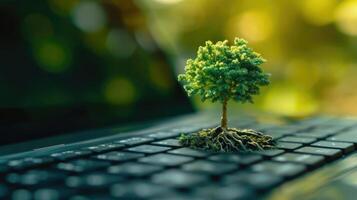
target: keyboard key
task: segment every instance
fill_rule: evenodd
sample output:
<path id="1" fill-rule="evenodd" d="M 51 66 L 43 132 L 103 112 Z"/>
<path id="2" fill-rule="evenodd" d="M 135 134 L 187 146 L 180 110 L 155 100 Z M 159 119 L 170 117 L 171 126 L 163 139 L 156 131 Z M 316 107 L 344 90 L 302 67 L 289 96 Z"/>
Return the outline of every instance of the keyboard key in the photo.
<path id="1" fill-rule="evenodd" d="M 305 144 L 309 144 L 317 140 L 314 138 L 303 137 L 299 137 L 287 136 L 288 137 L 284 137 L 278 140 L 280 142 L 289 142 L 298 143 Z"/>
<path id="2" fill-rule="evenodd" d="M 257 151 L 256 153 L 264 156 L 271 157 L 284 153 L 284 150 L 278 149 L 270 149 L 272 150 Z"/>
<path id="3" fill-rule="evenodd" d="M 219 186 L 213 185 L 200 187 L 196 189 L 194 195 L 203 199 L 212 199 L 227 200 L 248 199 L 256 199 L 250 187 L 246 185 L 240 184 L 233 184 L 231 185 L 223 186 Z"/>
<path id="4" fill-rule="evenodd" d="M 342 126 L 332 123 L 330 124 L 328 124 L 316 127 L 316 128 L 310 131 L 315 132 L 325 133 L 326 136 L 333 135 L 340 133 L 342 131 L 348 127 L 342 125 Z"/>
<path id="5" fill-rule="evenodd" d="M 291 127 L 285 127 L 281 128 L 273 127 L 275 128 L 271 128 L 264 131 L 262 131 L 268 135 L 271 135 L 274 139 L 278 139 L 286 135 L 289 135 L 293 133 L 299 131 L 295 128 Z"/>
<path id="6" fill-rule="evenodd" d="M 176 155 L 166 154 L 160 153 L 162 154 L 158 154 L 150 156 L 149 156 L 139 159 L 139 163 L 140 162 L 157 165 L 172 166 L 174 166 L 182 164 L 189 162 L 193 160 L 193 158 L 189 157 Z"/>
<path id="7" fill-rule="evenodd" d="M 191 193 L 178 192 L 174 191 L 175 192 L 169 192 L 165 194 L 154 198 L 154 200 L 206 200 L 206 199 L 198 195 L 195 195 Z"/>
<path id="8" fill-rule="evenodd" d="M 293 150 L 298 148 L 302 146 L 303 145 L 298 143 L 282 142 L 278 142 L 277 144 L 277 148 L 282 149 L 289 150 Z"/>
<path id="9" fill-rule="evenodd" d="M 179 133 L 162 131 L 161 132 L 153 133 L 146 136 L 152 138 L 157 139 L 164 139 L 168 138 L 175 137 L 179 136 Z"/>
<path id="10" fill-rule="evenodd" d="M 163 167 L 155 165 L 151 165 L 140 163 L 123 163 L 125 164 L 110 166 L 108 169 L 108 173 L 113 174 L 129 176 L 145 176 L 150 175 L 153 173 L 163 170 Z"/>
<path id="11" fill-rule="evenodd" d="M 237 163 L 241 165 L 248 165 L 259 161 L 263 159 L 262 156 L 258 155 L 254 155 L 250 154 L 245 155 L 241 154 L 242 155 L 234 154 L 222 153 L 224 154 L 220 154 L 214 155 L 209 157 L 209 160 L 216 161 L 216 162 L 233 163 Z"/>
<path id="12" fill-rule="evenodd" d="M 193 186 L 198 186 L 202 184 L 207 183 L 209 180 L 207 176 L 200 174 L 194 174 L 188 173 L 178 170 L 169 170 L 164 172 L 153 175 L 152 180 L 154 183 L 174 187 L 185 187 L 189 188 Z"/>
<path id="13" fill-rule="evenodd" d="M 321 141 L 311 144 L 311 146 L 321 147 L 332 148 L 340 149 L 344 151 L 345 153 L 352 152 L 355 148 L 353 143 L 341 142 L 325 141 Z"/>
<path id="14" fill-rule="evenodd" d="M 102 154 L 95 156 L 95 158 L 103 160 L 114 161 L 122 162 L 125 161 L 136 159 L 144 156 L 144 154 L 137 153 L 125 152 L 113 151 L 115 152 L 111 152 L 103 154 Z"/>
<path id="15" fill-rule="evenodd" d="M 165 139 L 167 140 L 156 141 L 158 142 L 154 142 L 151 144 L 166 146 L 176 147 L 180 147 L 182 146 L 179 142 L 179 140 L 175 139 Z"/>
<path id="16" fill-rule="evenodd" d="M 324 158 L 325 157 L 321 156 L 306 154 L 287 153 L 283 154 L 273 158 L 273 160 L 283 162 L 292 162 L 309 165 L 312 166 L 316 166 L 322 164 L 324 160 Z"/>
<path id="17" fill-rule="evenodd" d="M 120 149 L 124 147 L 125 146 L 124 144 L 112 143 L 106 143 L 108 144 L 103 144 L 87 147 L 83 148 L 84 150 L 88 150 L 93 152 L 100 153 L 104 152 L 109 151 Z"/>
<path id="18" fill-rule="evenodd" d="M 355 144 L 356 146 L 357 142 L 357 133 L 351 132 L 346 132 L 348 133 L 344 133 L 337 135 L 327 138 L 327 140 L 331 141 L 346 142 L 350 142 Z"/>
<path id="19" fill-rule="evenodd" d="M 57 188 L 51 187 L 49 188 L 45 187 L 47 188 L 42 188 L 36 189 L 32 188 L 27 190 L 28 189 L 16 189 L 16 190 L 12 192 L 11 197 L 6 198 L 8 199 L 17 200 L 52 200 L 69 199 L 70 196 L 73 195 L 73 192 L 67 189 L 61 188 Z"/>
<path id="20" fill-rule="evenodd" d="M 307 137 L 316 138 L 320 139 L 325 138 L 332 134 L 333 134 L 333 133 L 325 131 L 321 132 L 308 132 L 296 133 L 295 136 L 300 137 Z"/>
<path id="21" fill-rule="evenodd" d="M 143 137 L 133 137 L 131 138 L 125 139 L 113 142 L 115 143 L 126 144 L 124 145 L 132 146 L 141 144 L 150 142 L 154 140 L 153 138 Z"/>
<path id="22" fill-rule="evenodd" d="M 32 198 L 32 194 L 30 190 L 24 189 L 17 189 L 13 191 L 11 195 L 11 199 L 14 200 L 31 200 Z"/>
<path id="23" fill-rule="evenodd" d="M 236 183 L 248 184 L 250 186 L 255 189 L 262 190 L 266 190 L 272 188 L 277 185 L 283 181 L 283 179 L 279 176 L 270 173 L 250 172 L 246 171 L 244 172 L 239 172 L 225 176 L 222 181 L 225 185 L 228 185 Z"/>
<path id="24" fill-rule="evenodd" d="M 63 190 L 59 191 L 55 189 L 47 188 L 41 188 L 43 189 L 39 189 L 35 191 L 34 192 L 34 200 L 50 200 L 48 199 L 55 200 L 59 200 L 60 198 L 62 199 L 65 197 L 61 194 L 63 194 Z"/>
<path id="25" fill-rule="evenodd" d="M 92 152 L 88 151 L 82 150 L 70 150 L 68 151 L 60 152 L 51 154 L 50 156 L 56 159 L 61 160 L 65 160 L 79 157 L 83 156 L 88 155 Z"/>
<path id="26" fill-rule="evenodd" d="M 233 171 L 237 169 L 237 166 L 234 164 L 227 163 L 221 164 L 223 163 L 217 163 L 210 161 L 199 160 L 194 162 L 193 162 L 183 165 L 182 168 L 185 171 L 190 172 L 207 173 L 213 175 L 219 175 L 227 173 Z"/>
<path id="27" fill-rule="evenodd" d="M 8 166 L 13 169 L 21 170 L 26 168 L 35 167 L 41 165 L 50 163 L 54 161 L 54 158 L 48 157 L 30 157 L 26 158 L 17 160 L 12 160 L 7 163 Z"/>
<path id="28" fill-rule="evenodd" d="M 72 196 L 67 200 L 118 200 L 118 198 L 112 197 L 110 195 L 108 191 L 103 191 L 105 192 L 88 193 L 77 194 Z"/>
<path id="29" fill-rule="evenodd" d="M 20 173 L 11 173 L 6 176 L 6 179 L 8 183 L 17 185 L 30 186 L 34 186 L 47 185 L 58 182 L 61 182 L 65 176 L 64 174 L 47 170 L 31 170 L 26 172 Z"/>
<path id="30" fill-rule="evenodd" d="M 136 152 L 140 153 L 144 153 L 148 154 L 157 153 L 163 152 L 171 149 L 170 147 L 166 147 L 150 145 L 139 145 L 141 146 L 137 146 L 126 149 L 128 151 Z"/>
<path id="31" fill-rule="evenodd" d="M 178 148 L 180 149 L 176 149 L 168 152 L 169 153 L 182 155 L 186 156 L 199 157 L 205 157 L 209 155 L 209 153 L 202 151 L 192 149 L 188 148 Z"/>
<path id="32" fill-rule="evenodd" d="M 110 192 L 113 197 L 121 199 L 145 199 L 152 198 L 156 196 L 160 196 L 171 191 L 171 189 L 161 185 L 150 184 L 150 183 L 134 181 L 135 182 L 125 183 L 119 183 L 115 184 L 110 188 Z"/>
<path id="33" fill-rule="evenodd" d="M 302 153 L 318 155 L 321 155 L 326 156 L 332 158 L 336 158 L 341 156 L 342 155 L 342 151 L 338 149 L 325 148 L 313 147 L 305 147 L 295 150 L 295 152 Z"/>
<path id="34" fill-rule="evenodd" d="M 99 169 L 104 168 L 110 165 L 110 163 L 102 161 L 89 160 L 79 159 L 80 160 L 75 160 L 70 162 L 62 163 L 64 162 L 56 164 L 56 168 L 62 170 L 70 172 L 78 172 L 76 173 L 82 172 L 86 172 Z"/>
<path id="35" fill-rule="evenodd" d="M 259 163 L 252 166 L 251 169 L 256 172 L 268 173 L 270 174 L 287 177 L 292 177 L 297 175 L 303 172 L 306 168 L 304 165 L 288 163 L 281 163 L 269 161 L 266 161 Z"/>
<path id="36" fill-rule="evenodd" d="M 65 182 L 66 186 L 70 187 L 71 188 L 75 188 L 87 190 L 90 189 L 107 189 L 108 185 L 114 184 L 115 183 L 122 182 L 126 179 L 124 177 L 106 174 L 100 173 L 92 173 L 94 174 L 89 174 L 81 176 L 70 176 L 66 178 Z"/>

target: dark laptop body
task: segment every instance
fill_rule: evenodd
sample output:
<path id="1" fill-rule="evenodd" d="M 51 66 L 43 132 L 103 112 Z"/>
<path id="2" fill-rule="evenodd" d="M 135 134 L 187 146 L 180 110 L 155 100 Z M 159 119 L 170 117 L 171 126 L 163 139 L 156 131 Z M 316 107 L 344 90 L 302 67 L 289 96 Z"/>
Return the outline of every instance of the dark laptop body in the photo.
<path id="1" fill-rule="evenodd" d="M 7 27 L 0 33 L 1 51 L 0 88 L 1 93 L 0 108 L 0 199 L 54 199 L 249 199 L 355 199 L 357 174 L 357 155 L 355 151 L 357 143 L 357 121 L 353 119 L 318 116 L 301 120 L 295 120 L 257 113 L 246 114 L 230 112 L 230 125 L 243 128 L 254 128 L 272 135 L 278 141 L 278 148 L 269 151 L 227 154 L 198 151 L 183 147 L 178 142 L 179 135 L 218 125 L 220 111 L 196 112 L 177 82 L 173 68 L 175 60 L 161 49 L 143 22 L 128 23 L 127 15 L 138 19 L 145 18 L 134 3 L 125 3 L 126 8 L 103 17 L 103 13 L 113 6 L 124 7 L 121 3 L 114 4 L 108 3 L 101 4 L 91 1 L 76 5 L 69 11 L 59 4 L 5 1 L 0 8 L 0 27 Z M 123 47 L 118 49 L 113 43 Z"/>

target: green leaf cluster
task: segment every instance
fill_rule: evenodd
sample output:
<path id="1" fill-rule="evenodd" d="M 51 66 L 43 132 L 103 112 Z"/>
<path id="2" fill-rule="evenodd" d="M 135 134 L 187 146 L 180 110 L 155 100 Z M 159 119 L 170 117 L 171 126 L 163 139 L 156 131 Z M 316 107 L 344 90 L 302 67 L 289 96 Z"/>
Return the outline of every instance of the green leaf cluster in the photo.
<path id="1" fill-rule="evenodd" d="M 183 84 L 185 90 L 189 96 L 194 95 L 199 95 L 202 101 L 209 100 L 213 102 L 223 102 L 231 99 L 242 103 L 249 102 L 253 102 L 252 97 L 254 95 L 259 94 L 259 86 L 269 85 L 269 74 L 265 73 L 260 67 L 266 60 L 247 46 L 248 42 L 242 39 L 236 37 L 232 45 L 228 45 L 228 41 L 219 41 L 215 44 L 210 41 L 207 41 L 204 46 L 199 47 L 196 58 L 187 60 L 185 68 L 185 73 L 178 76 L 179 81 Z"/>

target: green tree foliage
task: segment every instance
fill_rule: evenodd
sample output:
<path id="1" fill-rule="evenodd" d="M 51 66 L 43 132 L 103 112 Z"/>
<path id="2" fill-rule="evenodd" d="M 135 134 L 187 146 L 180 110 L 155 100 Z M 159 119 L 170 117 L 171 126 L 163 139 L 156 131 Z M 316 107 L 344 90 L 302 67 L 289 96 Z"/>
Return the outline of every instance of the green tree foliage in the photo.
<path id="1" fill-rule="evenodd" d="M 185 69 L 185 73 L 178 76 L 179 81 L 183 84 L 184 88 L 189 96 L 194 95 L 199 95 L 203 101 L 208 100 L 214 102 L 218 101 L 222 103 L 222 114 L 220 127 L 207 129 L 204 129 L 196 133 L 184 135 L 180 137 L 181 144 L 194 148 L 228 152 L 237 151 L 261 150 L 270 148 L 274 146 L 273 138 L 251 129 L 244 129 L 228 128 L 227 123 L 227 104 L 228 100 L 232 100 L 243 103 L 248 102 L 253 102 L 252 96 L 258 94 L 260 86 L 269 85 L 269 74 L 265 73 L 260 67 L 265 61 L 260 55 L 247 46 L 247 41 L 239 38 L 236 38 L 230 47 L 227 40 L 218 42 L 214 44 L 211 41 L 207 41 L 204 46 L 199 47 L 196 58 L 188 60 Z"/>
<path id="2" fill-rule="evenodd" d="M 207 41 L 204 46 L 199 47 L 196 58 L 187 60 L 187 63 L 185 67 L 185 74 L 181 74 L 177 77 L 184 87 L 189 96 L 198 94 L 202 101 L 209 100 L 213 102 L 220 101 L 218 102 L 224 103 L 231 99 L 242 103 L 249 102 L 253 103 L 252 96 L 253 95 L 259 94 L 259 86 L 269 85 L 269 74 L 265 73 L 259 66 L 265 62 L 264 58 L 247 46 L 248 42 L 243 39 L 235 38 L 234 42 L 230 47 L 227 40 L 223 41 L 219 41 L 215 44 L 210 41 Z"/>

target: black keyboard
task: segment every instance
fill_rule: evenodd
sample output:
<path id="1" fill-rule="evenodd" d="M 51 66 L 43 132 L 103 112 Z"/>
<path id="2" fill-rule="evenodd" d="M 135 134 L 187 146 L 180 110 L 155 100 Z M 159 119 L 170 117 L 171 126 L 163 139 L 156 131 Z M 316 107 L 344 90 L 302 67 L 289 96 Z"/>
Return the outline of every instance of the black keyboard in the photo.
<path id="1" fill-rule="evenodd" d="M 357 121 L 328 118 L 315 118 L 282 126 L 263 124 L 248 123 L 246 127 L 253 127 L 273 136 L 278 142 L 276 149 L 259 152 L 247 153 L 212 153 L 194 150 L 181 146 L 177 139 L 181 132 L 195 131 L 187 128 L 192 126 L 177 127 L 93 145 L 83 146 L 69 150 L 60 151 L 40 156 L 30 156 L 20 159 L 0 161 L 0 199 L 28 200 L 26 199 L 47 200 L 68 199 L 72 200 L 115 199 L 250 199 L 258 198 L 274 188 L 301 175 L 312 171 L 355 151 L 357 143 Z M 199 129 L 200 125 L 194 128 Z"/>

